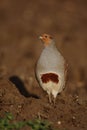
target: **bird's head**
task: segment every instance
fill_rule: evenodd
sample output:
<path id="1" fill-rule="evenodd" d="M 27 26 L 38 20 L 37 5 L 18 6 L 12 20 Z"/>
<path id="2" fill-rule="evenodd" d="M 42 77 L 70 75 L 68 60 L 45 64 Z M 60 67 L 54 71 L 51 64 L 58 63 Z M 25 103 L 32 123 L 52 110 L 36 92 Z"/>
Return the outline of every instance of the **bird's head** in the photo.
<path id="1" fill-rule="evenodd" d="M 53 44 L 53 40 L 52 36 L 51 36 L 48 34 L 44 34 L 39 37 L 39 38 L 44 44 L 44 46 L 47 46 L 51 44 L 52 42 Z"/>

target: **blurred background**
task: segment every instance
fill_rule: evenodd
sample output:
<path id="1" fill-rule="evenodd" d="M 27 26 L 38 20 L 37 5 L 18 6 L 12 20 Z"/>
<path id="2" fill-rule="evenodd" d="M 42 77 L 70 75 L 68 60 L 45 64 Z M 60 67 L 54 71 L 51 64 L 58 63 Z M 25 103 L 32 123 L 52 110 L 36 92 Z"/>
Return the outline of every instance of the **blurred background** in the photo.
<path id="1" fill-rule="evenodd" d="M 50 0 L 46 1 L 40 0 L 34 1 L 36 0 L 0 0 L 0 77 L 9 77 L 13 75 L 17 75 L 23 78 L 28 77 L 30 77 L 29 81 L 30 79 L 31 81 L 31 77 L 34 77 L 34 71 L 35 63 L 39 56 L 43 48 L 43 46 L 39 40 L 38 37 L 43 33 L 47 33 L 51 34 L 54 38 L 56 42 L 57 47 L 62 54 L 66 59 L 69 65 L 69 74 L 68 78 L 69 84 L 69 89 L 74 91 L 77 92 L 79 91 L 77 90 L 81 90 L 82 96 L 83 94 L 82 90 L 87 93 L 87 82 L 86 84 L 87 76 L 87 1 L 85 0 Z"/>

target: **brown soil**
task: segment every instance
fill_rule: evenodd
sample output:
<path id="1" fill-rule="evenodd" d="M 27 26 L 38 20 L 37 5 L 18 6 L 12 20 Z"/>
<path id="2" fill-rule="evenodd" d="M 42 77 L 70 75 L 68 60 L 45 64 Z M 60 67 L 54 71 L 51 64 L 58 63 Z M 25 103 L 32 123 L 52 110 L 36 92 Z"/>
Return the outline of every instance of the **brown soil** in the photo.
<path id="1" fill-rule="evenodd" d="M 0 2 L 0 116 L 3 116 L 5 112 L 10 112 L 14 114 L 16 121 L 32 119 L 40 117 L 42 119 L 46 119 L 53 123 L 53 127 L 61 130 L 65 129 L 70 130 L 87 130 L 87 42 L 87 1 L 85 0 L 81 1 L 77 0 L 65 0 L 67 1 L 59 0 L 54 0 L 46 1 L 40 0 L 34 1 L 24 0 L 26 1 L 20 0 L 4 0 Z M 38 36 L 45 32 L 54 35 L 57 46 L 62 54 L 64 55 L 67 60 L 69 65 L 68 80 L 66 87 L 63 93 L 57 96 L 56 105 L 49 104 L 47 95 L 39 86 L 35 78 L 34 70 L 36 61 L 40 54 L 43 46 L 38 39 Z M 29 128 L 27 127 L 23 129 L 29 130 Z"/>

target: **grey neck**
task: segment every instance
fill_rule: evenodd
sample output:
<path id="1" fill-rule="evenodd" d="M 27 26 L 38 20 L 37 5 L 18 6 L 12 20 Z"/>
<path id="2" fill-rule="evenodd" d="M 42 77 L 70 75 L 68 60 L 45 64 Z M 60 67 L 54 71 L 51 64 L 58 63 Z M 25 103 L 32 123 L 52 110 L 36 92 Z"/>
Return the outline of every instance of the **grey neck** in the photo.
<path id="1" fill-rule="evenodd" d="M 45 48 L 55 47 L 55 42 L 54 41 L 50 41 L 52 42 L 47 46 Z"/>

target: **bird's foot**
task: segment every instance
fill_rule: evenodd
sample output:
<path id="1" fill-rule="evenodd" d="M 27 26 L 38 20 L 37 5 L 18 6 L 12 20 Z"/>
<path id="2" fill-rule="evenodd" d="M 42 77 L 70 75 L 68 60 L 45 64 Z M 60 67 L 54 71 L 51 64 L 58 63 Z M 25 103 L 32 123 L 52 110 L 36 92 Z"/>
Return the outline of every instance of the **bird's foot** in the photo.
<path id="1" fill-rule="evenodd" d="M 48 96 L 48 100 L 51 105 L 55 107 L 56 105 L 56 98 L 54 98 L 51 94 L 49 95 Z"/>

